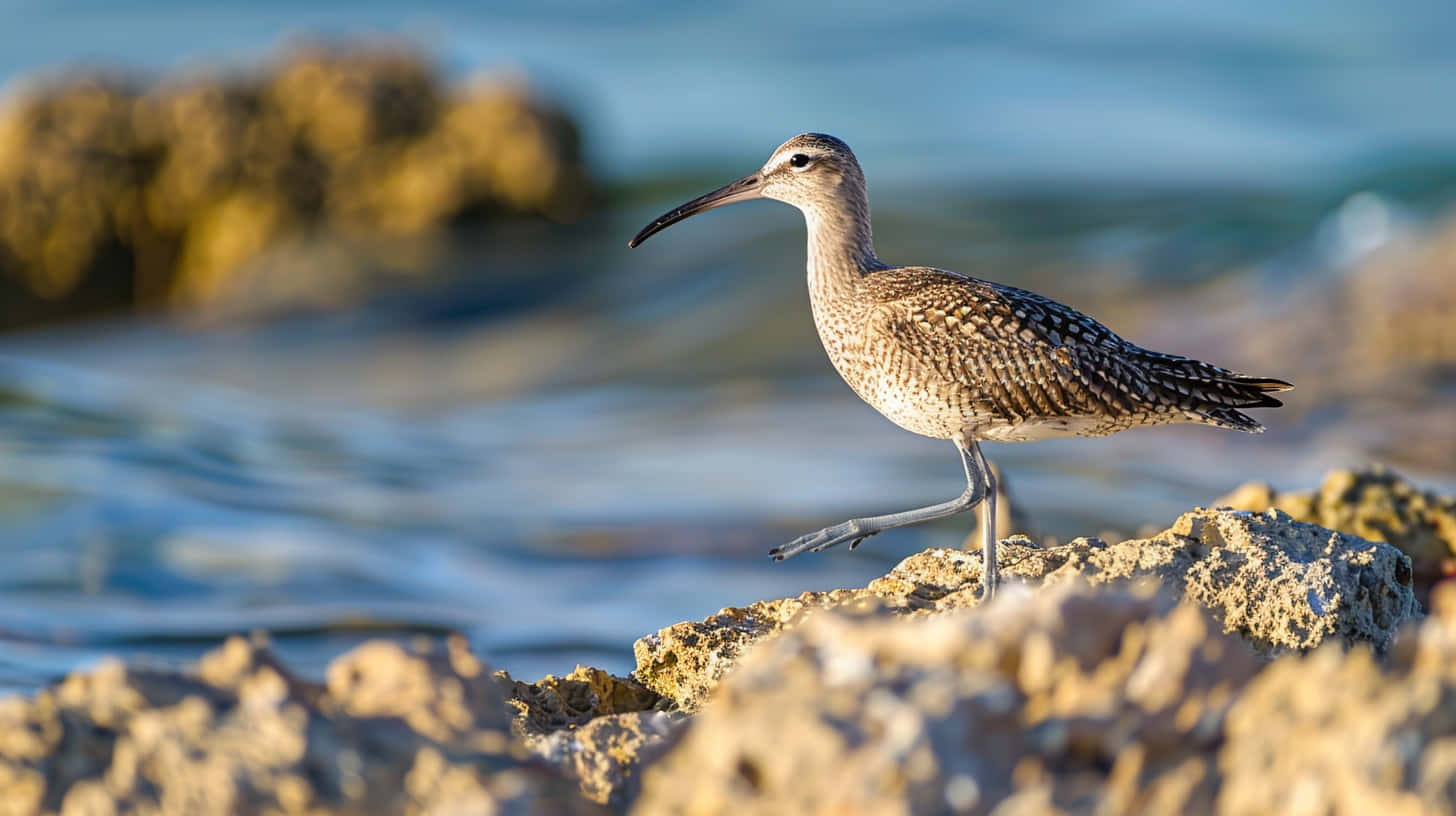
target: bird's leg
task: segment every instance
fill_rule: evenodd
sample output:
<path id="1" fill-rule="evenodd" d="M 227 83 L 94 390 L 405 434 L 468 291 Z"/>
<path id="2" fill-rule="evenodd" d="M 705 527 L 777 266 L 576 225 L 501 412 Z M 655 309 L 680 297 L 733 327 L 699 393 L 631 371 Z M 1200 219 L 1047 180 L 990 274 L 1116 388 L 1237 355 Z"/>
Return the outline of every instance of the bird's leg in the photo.
<path id="1" fill-rule="evenodd" d="M 956 443 L 961 456 L 967 479 L 967 486 L 960 496 L 939 504 L 883 515 L 849 520 L 800 537 L 782 546 L 772 549 L 769 554 L 776 560 L 783 560 L 808 551 L 818 552 L 849 541 L 852 550 L 864 539 L 886 530 L 951 516 L 972 509 L 986 497 L 986 485 L 989 474 L 974 442 L 957 439 Z"/>
<path id="2" fill-rule="evenodd" d="M 983 603 L 992 599 L 999 581 L 998 565 L 996 550 L 998 544 L 997 531 L 997 493 L 998 487 L 995 475 L 979 448 L 978 444 L 973 441 L 969 443 L 970 455 L 974 457 L 978 471 L 982 474 L 985 495 L 983 508 L 982 537 L 983 563 L 981 599 Z"/>

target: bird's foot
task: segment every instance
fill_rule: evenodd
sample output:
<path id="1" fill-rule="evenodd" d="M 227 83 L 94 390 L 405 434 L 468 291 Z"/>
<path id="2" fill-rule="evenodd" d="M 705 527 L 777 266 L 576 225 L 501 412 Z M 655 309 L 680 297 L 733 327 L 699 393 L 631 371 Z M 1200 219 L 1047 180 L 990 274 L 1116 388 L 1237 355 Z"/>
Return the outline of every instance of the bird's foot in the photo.
<path id="1" fill-rule="evenodd" d="M 798 537 L 789 543 L 769 550 L 769 555 L 776 561 L 781 561 L 805 552 L 818 552 L 850 541 L 849 549 L 853 550 L 864 540 L 880 532 L 857 518 Z"/>

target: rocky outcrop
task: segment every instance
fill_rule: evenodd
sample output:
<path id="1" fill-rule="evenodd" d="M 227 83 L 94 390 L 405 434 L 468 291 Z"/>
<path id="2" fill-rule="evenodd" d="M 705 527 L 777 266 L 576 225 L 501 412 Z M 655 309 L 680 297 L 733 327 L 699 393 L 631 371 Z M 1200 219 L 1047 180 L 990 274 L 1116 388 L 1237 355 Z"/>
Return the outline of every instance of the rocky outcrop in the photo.
<path id="1" fill-rule="evenodd" d="M 1145 589 L 1093 588 L 1076 579 L 1037 590 L 1016 586 L 988 608 L 909 617 L 886 609 L 821 611 L 752 651 L 722 685 L 672 749 L 646 772 L 633 816 L 675 813 L 716 814 L 840 813 L 875 814 L 1102 813 L 1453 813 L 1456 769 L 1448 757 L 1456 732 L 1456 588 L 1445 587 L 1434 616 L 1414 629 L 1384 668 L 1369 649 L 1348 649 L 1333 639 L 1309 654 L 1288 654 L 1266 665 L 1199 606 Z"/>
<path id="2" fill-rule="evenodd" d="M 877 612 L 821 612 L 754 651 L 724 683 L 675 748 L 647 772 L 634 814 L 699 813 L 983 813 L 1006 803 L 1013 812 L 1044 812 L 1094 797 L 1129 803 L 1141 795 L 1184 807 L 1210 797 L 1208 778 L 1232 694 L 1257 672 L 1258 660 L 1192 605 L 1174 609 L 1168 599 L 1118 590 L 1098 594 L 1069 583 L 1038 593 L 1017 587 L 987 610 L 960 610 L 922 619 Z"/>
<path id="3" fill-rule="evenodd" d="M 685 723 L 683 716 L 658 711 L 602 715 L 577 728 L 558 730 L 530 743 L 533 752 L 578 781 L 582 795 L 591 801 L 621 810 L 635 800 L 640 790 L 642 769 L 662 755 L 672 743 L 672 737 Z"/>
<path id="4" fill-rule="evenodd" d="M 0 813 L 620 813 L 1097 814 L 1456 813 L 1456 581 L 1433 586 L 1430 617 L 1417 617 L 1410 559 L 1392 546 L 1298 521 L 1281 511 L 1197 510 L 1186 513 L 1159 535 L 1111 544 L 1090 538 L 1048 548 L 1017 537 L 1002 543 L 1006 588 L 990 606 L 979 605 L 979 555 L 946 549 L 918 553 L 867 586 L 756 604 L 670 627 L 637 642 L 639 668 L 630 679 L 587 667 L 527 684 L 490 670 L 457 638 L 412 652 L 390 642 L 370 642 L 333 662 L 322 685 L 294 678 L 266 649 L 235 637 L 186 674 L 106 664 L 25 699 L 0 700 Z M 1309 507 L 1380 506 L 1378 480 L 1357 490 L 1332 477 Z M 1396 519 L 1444 505 L 1440 497 L 1403 492 Z"/>
<path id="5" fill-rule="evenodd" d="M 432 814 L 437 813 L 587 814 L 598 811 L 578 795 L 575 784 L 531 757 L 510 735 L 510 721 L 498 681 L 458 642 L 446 653 L 411 653 L 390 642 L 369 643 L 332 663 L 323 686 L 294 679 L 267 651 L 236 637 L 202 660 L 195 675 L 125 667 L 115 661 L 70 678 L 30 700 L 11 697 L 0 702 L 0 795 L 7 813 L 264 813 Z"/>
<path id="6" fill-rule="evenodd" d="M 577 780 L 583 796 L 596 803 L 621 807 L 635 797 L 641 766 L 656 757 L 666 746 L 666 739 L 684 718 L 661 710 L 669 701 L 633 680 L 616 677 L 602 670 L 578 666 L 571 674 L 560 678 L 550 675 L 534 683 L 514 682 L 504 672 L 497 674 L 509 691 L 508 705 L 516 712 L 514 730 L 528 749 Z"/>
<path id="7" fill-rule="evenodd" d="M 1041 548 L 1022 538 L 1008 539 L 1001 548 L 1002 570 L 1007 579 L 1049 585 L 1076 578 L 1098 585 L 1140 579 L 1153 581 L 1209 610 L 1225 629 L 1240 636 L 1246 645 L 1263 654 L 1313 647 L 1330 638 L 1388 649 L 1398 626 L 1415 614 L 1410 560 L 1392 547 L 1301 522 L 1280 513 L 1197 510 L 1183 515 L 1167 530 L 1153 537 L 1110 544 L 1086 537 L 1055 548 Z M 914 555 L 863 589 L 804 594 L 794 599 L 760 602 L 741 609 L 726 609 L 705 621 L 680 623 L 636 642 L 638 680 L 690 712 L 702 707 L 721 678 L 752 644 L 793 624 L 805 610 L 872 601 L 904 614 L 919 615 L 977 605 L 980 588 L 980 555 L 957 550 L 933 549 Z"/>
<path id="8" fill-rule="evenodd" d="M 1148 576 L 1180 596 L 1207 608 L 1222 625 L 1260 653 L 1270 655 L 1289 650 L 1308 650 L 1331 638 L 1347 646 L 1364 642 L 1381 653 L 1390 647 L 1398 626 L 1416 615 L 1410 559 L 1391 546 L 1294 520 L 1277 510 L 1259 514 L 1244 511 L 1198 510 L 1183 514 L 1169 529 L 1155 536 L 1108 545 L 1083 538 L 1066 547 L 1032 552 L 1014 569 L 1029 578 L 1053 582 L 1079 576 L 1100 583 Z"/>
<path id="9" fill-rule="evenodd" d="M 600 669 L 579 666 L 564 678 L 550 675 L 530 684 L 511 679 L 504 671 L 496 675 L 509 689 L 508 705 L 515 710 L 517 731 L 524 737 L 536 737 L 559 729 L 581 726 L 601 716 L 647 711 L 662 707 L 665 702 L 661 696 L 632 679 L 616 677 Z"/>
<path id="10" fill-rule="evenodd" d="M 264 253 L 313 244 L 366 247 L 360 255 L 381 256 L 389 243 L 467 219 L 514 213 L 569 220 L 584 209 L 590 191 L 575 127 L 563 113 L 511 81 L 482 79 L 452 88 L 418 54 L 394 46 L 308 47 L 289 52 L 256 74 L 173 78 L 145 90 L 140 83 L 87 76 L 31 83 L 0 104 L 0 328 L 128 308 L 212 303 L 239 288 Z"/>
<path id="11" fill-rule="evenodd" d="M 1456 633 L 1456 586 L 1448 582 L 1432 592 L 1431 615 L 1405 633 L 1387 665 L 1382 666 L 1365 651 L 1322 648 L 1306 658 L 1278 660 L 1255 677 L 1241 692 L 1225 723 L 1226 742 L 1217 755 L 1223 777 L 1219 795 L 1219 812 L 1237 816 L 1270 813 L 1456 813 Z"/>
<path id="12" fill-rule="evenodd" d="M 1274 507 L 1297 519 L 1372 540 L 1388 542 L 1412 559 L 1413 587 L 1418 601 L 1425 606 L 1434 584 L 1456 574 L 1456 499 L 1420 489 L 1390 469 L 1376 468 L 1357 471 L 1337 470 L 1327 474 L 1318 489 L 1311 491 L 1277 491 L 1266 483 L 1245 483 L 1216 504 L 1260 513 Z"/>

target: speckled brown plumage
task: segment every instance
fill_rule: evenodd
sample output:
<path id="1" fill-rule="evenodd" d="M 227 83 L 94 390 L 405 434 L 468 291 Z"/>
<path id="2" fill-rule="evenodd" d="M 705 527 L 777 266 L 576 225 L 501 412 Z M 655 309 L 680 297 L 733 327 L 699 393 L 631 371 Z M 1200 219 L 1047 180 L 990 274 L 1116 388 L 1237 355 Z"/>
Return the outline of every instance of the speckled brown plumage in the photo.
<path id="1" fill-rule="evenodd" d="M 888 267 L 864 271 L 849 290 L 815 299 L 815 316 L 833 364 L 856 393 L 902 427 L 927 436 L 950 439 L 959 433 L 982 440 L 1021 441 L 1063 435 L 1100 436 L 1136 426 L 1188 421 L 1257 433 L 1263 427 L 1237 409 L 1280 405 L 1268 392 L 1288 388 L 1280 381 L 1245 377 L 1214 365 L 1137 347 L 1080 312 L 1029 291 L 925 267 Z"/>
<path id="2" fill-rule="evenodd" d="M 1281 380 L 1249 377 L 1200 361 L 1147 350 L 1126 341 L 1086 315 L 1035 293 L 930 267 L 887 265 L 875 255 L 865 177 L 848 145 L 830 135 L 799 135 L 780 146 L 759 171 L 663 214 L 628 242 L 634 247 L 662 229 L 702 211 L 736 201 L 765 197 L 793 204 L 804 214 L 808 235 L 808 285 L 815 324 L 833 366 L 858 395 L 895 423 L 918 434 L 953 440 L 961 456 L 968 488 L 955 499 L 922 508 L 849 520 L 800 537 L 769 552 L 777 560 L 846 543 L 852 547 L 883 530 L 949 516 L 983 504 L 983 598 L 990 599 L 996 585 L 995 478 L 979 449 L 978 441 L 1024 441 L 1066 435 L 1099 436 L 1138 426 L 1190 421 L 1253 433 L 1264 428 L 1239 409 L 1281 405 L 1268 394 L 1291 387 Z"/>

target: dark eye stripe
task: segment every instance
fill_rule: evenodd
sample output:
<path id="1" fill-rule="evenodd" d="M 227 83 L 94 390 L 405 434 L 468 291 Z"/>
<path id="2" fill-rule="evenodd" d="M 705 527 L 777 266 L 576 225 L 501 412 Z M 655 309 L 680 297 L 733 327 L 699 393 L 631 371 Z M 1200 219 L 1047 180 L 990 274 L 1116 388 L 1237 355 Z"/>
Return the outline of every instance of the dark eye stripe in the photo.
<path id="1" fill-rule="evenodd" d="M 795 154 L 790 158 L 789 163 L 792 167 L 800 168 L 808 165 L 811 159 L 805 154 L 799 153 L 801 154 Z"/>

